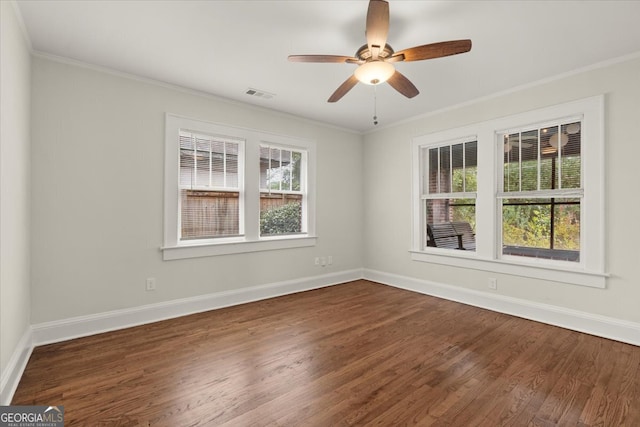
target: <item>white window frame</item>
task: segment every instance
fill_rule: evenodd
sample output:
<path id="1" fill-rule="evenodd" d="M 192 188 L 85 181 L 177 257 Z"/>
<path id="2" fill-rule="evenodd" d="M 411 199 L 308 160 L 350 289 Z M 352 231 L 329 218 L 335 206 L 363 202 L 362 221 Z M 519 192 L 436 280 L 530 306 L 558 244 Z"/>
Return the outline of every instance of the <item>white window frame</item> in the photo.
<path id="1" fill-rule="evenodd" d="M 299 152 L 301 155 L 301 165 L 300 190 L 289 190 L 285 189 L 273 190 L 269 188 L 259 188 L 260 193 L 277 194 L 290 194 L 302 196 L 301 229 L 301 233 L 293 233 L 296 235 L 307 233 L 308 225 L 308 183 L 307 174 L 309 154 L 307 150 L 300 147 L 284 145 L 272 142 L 262 141 L 259 146 L 270 149 L 288 150 L 292 152 Z M 262 239 L 268 239 L 279 238 L 288 234 L 281 234 L 279 235 L 271 235 L 261 236 Z"/>
<path id="2" fill-rule="evenodd" d="M 417 165 L 420 170 L 420 184 L 419 182 L 421 197 L 421 218 L 422 231 L 425 231 L 420 237 L 420 247 L 427 248 L 427 234 L 426 207 L 425 203 L 429 200 L 444 199 L 473 199 L 477 205 L 477 191 L 453 192 L 436 192 L 432 193 L 424 186 L 427 182 L 424 175 L 428 176 L 429 172 L 427 161 L 424 157 L 425 152 L 432 148 L 449 147 L 459 144 L 465 144 L 471 142 L 476 142 L 476 135 L 472 135 L 462 138 L 458 138 L 420 146 L 419 151 L 423 154 L 419 154 L 422 164 Z M 452 249 L 429 247 L 430 251 L 438 252 L 443 251 L 451 251 Z M 450 163 L 454 160 L 450 157 Z M 450 167 L 451 173 L 454 169 Z M 463 157 L 463 162 L 466 160 Z"/>
<path id="3" fill-rule="evenodd" d="M 416 137 L 411 142 L 412 164 L 412 240 L 410 252 L 413 260 L 546 280 L 600 288 L 606 287 L 605 231 L 605 183 L 604 96 L 601 95 L 458 128 Z M 580 262 L 558 261 L 512 256 L 502 256 L 500 246 L 502 230 L 500 200 L 497 196 L 500 182 L 502 178 L 503 142 L 498 136 L 506 130 L 562 120 L 571 117 L 582 117 L 582 174 L 584 194 L 581 205 L 581 247 Z M 424 215 L 421 209 L 421 182 L 420 153 L 422 148 L 439 145 L 445 142 L 469 137 L 474 134 L 478 143 L 478 185 L 476 203 L 476 251 L 440 250 L 425 246 L 424 237 L 426 225 Z"/>
<path id="4" fill-rule="evenodd" d="M 180 128 L 178 132 L 184 132 L 192 134 L 192 136 L 198 135 L 225 142 L 234 142 L 238 143 L 238 182 L 236 187 L 230 187 L 226 185 L 220 186 L 211 186 L 212 179 L 211 172 L 211 156 L 209 164 L 209 185 L 197 185 L 195 186 L 182 184 L 180 176 L 179 181 L 179 190 L 191 189 L 198 191 L 206 191 L 237 192 L 241 196 L 243 192 L 244 184 L 244 151 L 245 141 L 240 139 L 232 141 L 226 136 L 222 137 L 219 135 L 203 135 L 202 132 L 194 132 L 191 130 L 186 131 L 184 128 Z M 238 235 L 218 237 L 213 237 L 210 239 L 227 239 L 244 234 L 244 199 L 239 196 L 238 205 Z M 179 240 L 181 236 L 182 219 L 179 214 L 177 227 Z M 178 212 L 181 212 L 182 209 L 180 196 L 178 196 Z M 194 159 L 194 175 L 197 175 L 197 163 Z M 191 241 L 207 242 L 209 239 L 195 239 Z M 226 182 L 227 177 L 225 173 L 223 180 Z M 226 156 L 223 160 L 226 164 Z M 194 140 L 194 150 L 196 148 Z M 179 173 L 181 173 L 179 164 Z"/>
<path id="5" fill-rule="evenodd" d="M 167 113 L 165 119 L 165 167 L 164 190 L 164 243 L 161 248 L 164 260 L 171 260 L 189 258 L 314 246 L 317 239 L 315 232 L 315 172 L 316 146 L 315 141 L 256 130 L 214 123 Z M 180 241 L 179 186 L 180 167 L 179 160 L 179 129 L 185 129 L 198 133 L 224 136 L 245 141 L 238 160 L 239 166 L 240 217 L 242 234 L 238 236 Z M 260 194 L 260 165 L 259 148 L 261 144 L 282 146 L 303 150 L 307 153 L 305 183 L 306 194 L 305 199 L 305 232 L 293 235 L 271 236 L 260 237 L 259 228 Z"/>

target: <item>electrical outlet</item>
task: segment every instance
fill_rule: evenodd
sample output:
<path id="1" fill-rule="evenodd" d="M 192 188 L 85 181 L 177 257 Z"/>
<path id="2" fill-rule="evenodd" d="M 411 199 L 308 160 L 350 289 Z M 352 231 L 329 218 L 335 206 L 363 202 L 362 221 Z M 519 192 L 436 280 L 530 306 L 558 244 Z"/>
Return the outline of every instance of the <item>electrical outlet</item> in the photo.
<path id="1" fill-rule="evenodd" d="M 319 257 L 315 257 L 315 258 L 314 262 L 316 266 L 319 266 L 320 264 L 320 259 Z"/>
<path id="2" fill-rule="evenodd" d="M 146 288 L 145 286 L 146 291 L 155 291 L 156 289 L 156 279 L 154 278 L 147 278 L 145 284 L 146 284 Z"/>
<path id="3" fill-rule="evenodd" d="M 489 278 L 488 281 L 488 288 L 492 290 L 497 290 L 497 279 L 495 278 Z"/>
<path id="4" fill-rule="evenodd" d="M 327 259 L 327 263 L 328 265 L 332 265 L 333 263 L 333 258 L 332 256 L 328 256 Z"/>
<path id="5" fill-rule="evenodd" d="M 320 260 L 320 265 L 323 267 L 327 265 L 327 262 L 325 257 L 321 257 Z"/>

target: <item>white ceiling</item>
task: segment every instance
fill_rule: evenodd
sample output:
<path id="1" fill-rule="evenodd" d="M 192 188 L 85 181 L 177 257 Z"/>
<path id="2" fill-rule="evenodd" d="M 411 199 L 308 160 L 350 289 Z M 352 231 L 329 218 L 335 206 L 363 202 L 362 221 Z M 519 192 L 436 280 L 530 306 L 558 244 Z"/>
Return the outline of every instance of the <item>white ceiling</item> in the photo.
<path id="1" fill-rule="evenodd" d="M 364 29 L 368 1 L 166 1 L 83 1 L 17 1 L 34 50 L 165 82 L 363 132 L 372 130 L 374 88 L 359 84 L 334 105 L 325 102 L 333 92 L 356 68 L 351 64 L 316 64 L 287 62 L 288 54 L 319 54 L 352 55 L 365 43 Z M 388 42 L 396 51 L 423 44 L 458 39 L 472 38 L 474 48 L 468 53 L 434 60 L 396 64 L 397 68 L 415 84 L 421 93 L 413 99 L 407 99 L 385 84 L 376 87 L 379 127 L 619 57 L 640 52 L 640 1 L 420 1 L 390 0 L 390 28 Z M 244 93 L 249 87 L 276 94 L 270 99 L 251 97 Z"/>

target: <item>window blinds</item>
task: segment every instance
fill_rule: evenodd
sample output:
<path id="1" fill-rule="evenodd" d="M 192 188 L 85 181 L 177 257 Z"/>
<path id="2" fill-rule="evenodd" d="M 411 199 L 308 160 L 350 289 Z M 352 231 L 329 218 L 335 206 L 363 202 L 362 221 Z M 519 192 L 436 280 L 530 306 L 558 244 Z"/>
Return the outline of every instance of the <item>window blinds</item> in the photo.
<path id="1" fill-rule="evenodd" d="M 239 231 L 239 153 L 241 140 L 205 135 L 181 130 L 179 134 L 180 160 L 180 179 L 179 183 L 181 220 L 181 240 L 211 238 L 238 235 Z"/>

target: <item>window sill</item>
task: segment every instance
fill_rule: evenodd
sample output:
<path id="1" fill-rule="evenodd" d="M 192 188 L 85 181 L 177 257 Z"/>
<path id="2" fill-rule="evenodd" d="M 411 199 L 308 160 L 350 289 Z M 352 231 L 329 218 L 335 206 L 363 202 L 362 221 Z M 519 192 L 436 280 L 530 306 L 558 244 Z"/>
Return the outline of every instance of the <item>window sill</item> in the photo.
<path id="1" fill-rule="evenodd" d="M 537 265 L 525 264 L 510 260 L 502 260 L 479 258 L 474 252 L 450 253 L 442 254 L 423 251 L 410 251 L 412 260 L 472 269 L 531 278 L 605 289 L 608 274 L 599 272 L 587 271 L 583 269 L 572 269 L 546 265 Z"/>
<path id="2" fill-rule="evenodd" d="M 196 244 L 192 243 L 161 248 L 163 255 L 163 261 L 172 260 L 222 255 L 246 253 L 264 251 L 316 246 L 317 236 L 301 236 L 271 237 L 266 239 L 255 241 L 242 240 L 213 243 Z"/>

